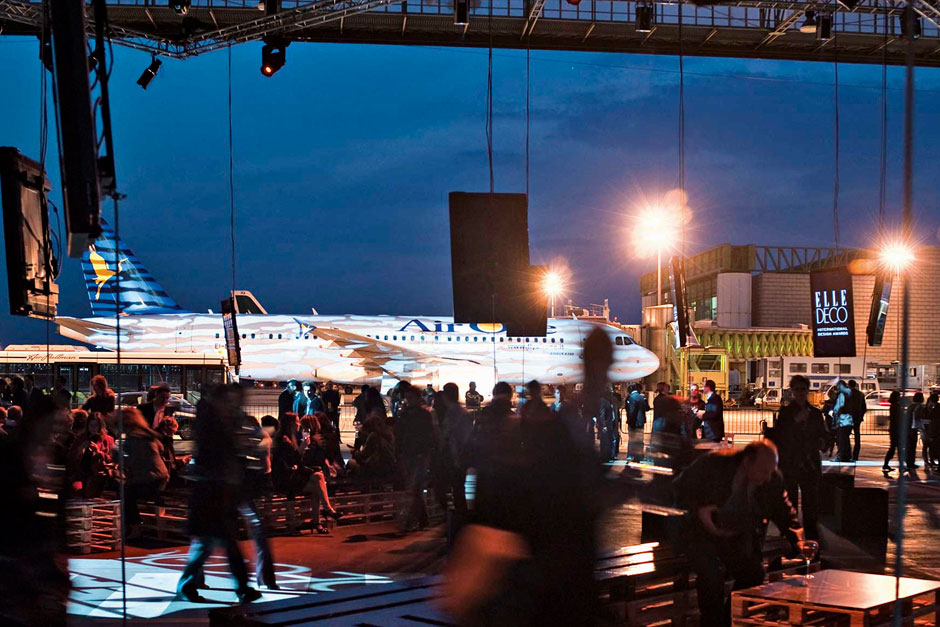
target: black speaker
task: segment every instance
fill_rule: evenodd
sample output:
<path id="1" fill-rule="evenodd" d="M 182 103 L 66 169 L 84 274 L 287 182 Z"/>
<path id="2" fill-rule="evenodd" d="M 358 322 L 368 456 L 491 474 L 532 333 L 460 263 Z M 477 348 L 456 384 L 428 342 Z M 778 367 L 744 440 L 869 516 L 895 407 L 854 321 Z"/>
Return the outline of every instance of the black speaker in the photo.
<path id="1" fill-rule="evenodd" d="M 99 184 L 97 162 L 98 155 L 97 138 L 90 97 L 88 54 L 85 26 L 85 3 L 81 0 L 57 0 L 49 4 L 53 51 L 61 149 L 60 160 L 68 242 L 68 256 L 80 257 L 101 232 L 99 221 Z"/>
<path id="2" fill-rule="evenodd" d="M 837 494 L 835 515 L 840 535 L 849 538 L 867 537 L 886 538 L 888 533 L 889 501 L 888 491 L 881 488 L 862 488 L 854 487 L 847 489 L 839 489 Z"/>
<path id="3" fill-rule="evenodd" d="M 880 273 L 876 277 L 873 293 L 868 324 L 866 331 L 868 346 L 881 346 L 883 338 L 890 301 L 892 282 L 890 277 Z"/>
<path id="4" fill-rule="evenodd" d="M 452 192 L 449 196 L 452 270 L 455 323 L 502 323 L 510 336 L 544 336 L 546 332 L 546 299 L 541 285 L 542 272 L 530 266 L 527 224 L 527 200 L 525 194 L 499 194 Z"/>
<path id="5" fill-rule="evenodd" d="M 58 264 L 53 255 L 49 227 L 46 195 L 51 188 L 39 163 L 20 154 L 16 148 L 0 147 L 0 202 L 2 202 L 10 308 L 12 314 L 53 320 L 57 312 L 58 286 L 54 283 Z"/>
<path id="6" fill-rule="evenodd" d="M 673 256 L 670 261 L 670 285 L 673 307 L 673 317 L 676 327 L 675 348 L 685 347 L 692 333 L 689 319 L 683 261 L 679 256 Z"/>

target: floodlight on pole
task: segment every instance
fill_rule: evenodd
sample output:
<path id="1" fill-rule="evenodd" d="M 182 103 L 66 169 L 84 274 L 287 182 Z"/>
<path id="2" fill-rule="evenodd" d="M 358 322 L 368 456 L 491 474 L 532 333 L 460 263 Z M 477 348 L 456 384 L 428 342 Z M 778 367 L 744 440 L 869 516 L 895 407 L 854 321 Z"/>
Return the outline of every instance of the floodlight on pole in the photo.
<path id="1" fill-rule="evenodd" d="M 894 274 L 899 275 L 916 260 L 913 247 L 901 240 L 886 242 L 879 251 L 879 261 L 886 269 L 890 269 Z"/>
<path id="2" fill-rule="evenodd" d="M 564 289 L 564 281 L 560 273 L 554 270 L 548 270 L 543 277 L 543 291 L 550 299 L 550 307 L 551 317 L 555 317 L 555 298 L 563 293 Z"/>
<path id="3" fill-rule="evenodd" d="M 680 219 L 677 209 L 667 206 L 650 206 L 645 209 L 637 216 L 633 231 L 632 242 L 636 253 L 641 256 L 650 256 L 655 252 L 657 259 L 657 305 L 662 305 L 662 260 L 663 252 L 672 248 L 675 244 L 673 238 L 677 235 L 680 223 Z"/>

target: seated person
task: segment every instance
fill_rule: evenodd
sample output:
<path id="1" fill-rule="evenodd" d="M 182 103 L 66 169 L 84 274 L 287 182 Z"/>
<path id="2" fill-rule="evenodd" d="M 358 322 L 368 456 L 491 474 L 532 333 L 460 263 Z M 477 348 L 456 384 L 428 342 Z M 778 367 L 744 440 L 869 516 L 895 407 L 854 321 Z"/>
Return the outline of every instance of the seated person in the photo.
<path id="1" fill-rule="evenodd" d="M 160 434 L 163 447 L 162 456 L 170 476 L 168 487 L 179 487 L 182 483 L 182 474 L 186 464 L 191 460 L 191 455 L 176 455 L 174 444 L 174 436 L 178 430 L 178 423 L 174 417 L 166 416 L 158 425 L 156 431 Z"/>
<path id="2" fill-rule="evenodd" d="M 369 477 L 387 477 L 393 475 L 396 467 L 395 444 L 394 433 L 386 421 L 384 411 L 380 411 L 376 406 L 368 413 L 362 429 L 363 443 L 361 449 L 353 452 L 353 457 L 347 466 L 347 470 L 352 474 Z"/>
<path id="3" fill-rule="evenodd" d="M 107 429 L 100 414 L 94 414 L 84 422 L 84 431 L 76 436 L 69 452 L 68 470 L 72 489 L 75 493 L 85 498 L 98 498 L 117 475 L 117 469 L 113 459 L 115 444 L 114 438 L 108 434 Z M 75 410 L 84 414 L 84 410 Z"/>

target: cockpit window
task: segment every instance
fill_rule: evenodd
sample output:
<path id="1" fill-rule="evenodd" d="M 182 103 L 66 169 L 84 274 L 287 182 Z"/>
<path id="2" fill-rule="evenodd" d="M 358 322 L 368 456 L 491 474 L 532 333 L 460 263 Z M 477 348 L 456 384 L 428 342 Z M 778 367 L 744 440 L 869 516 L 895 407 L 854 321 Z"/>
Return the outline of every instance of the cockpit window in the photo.
<path id="1" fill-rule="evenodd" d="M 619 336 L 618 335 L 615 339 L 616 346 L 617 345 L 622 345 L 624 344 L 623 339 L 623 337 Z"/>

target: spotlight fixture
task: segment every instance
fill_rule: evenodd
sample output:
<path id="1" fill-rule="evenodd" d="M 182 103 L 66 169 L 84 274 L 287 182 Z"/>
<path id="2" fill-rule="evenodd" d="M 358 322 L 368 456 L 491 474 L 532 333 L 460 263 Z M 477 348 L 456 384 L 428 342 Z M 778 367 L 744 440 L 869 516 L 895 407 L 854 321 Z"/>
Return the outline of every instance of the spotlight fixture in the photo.
<path id="1" fill-rule="evenodd" d="M 162 64 L 161 60 L 155 57 L 154 57 L 149 67 L 145 69 L 137 81 L 137 84 L 142 87 L 145 91 L 157 73 Z"/>
<path id="2" fill-rule="evenodd" d="M 848 10 L 853 11 L 858 5 L 860 0 L 838 0 L 840 4 Z"/>
<path id="3" fill-rule="evenodd" d="M 465 26 L 469 25 L 469 0 L 454 0 L 454 26 Z"/>
<path id="4" fill-rule="evenodd" d="M 652 31 L 654 20 L 654 7 L 647 5 L 636 5 L 636 21 L 635 28 L 636 32 L 647 33 Z"/>
<path id="5" fill-rule="evenodd" d="M 178 14 L 185 15 L 187 14 L 191 5 L 191 0 L 170 0 L 170 5 L 173 10 Z"/>
<path id="6" fill-rule="evenodd" d="M 272 76 L 286 64 L 286 48 L 289 42 L 275 41 L 266 41 L 262 48 L 262 60 L 261 73 L 268 77 Z"/>
<path id="7" fill-rule="evenodd" d="M 257 4 L 257 9 L 260 11 L 264 12 L 266 8 L 266 6 L 264 0 L 260 0 Z"/>
<path id="8" fill-rule="evenodd" d="M 904 8 L 900 16 L 898 18 L 899 20 L 901 39 L 920 39 L 922 32 L 922 24 L 919 16 L 915 15 L 913 17 L 913 29 L 910 33 L 908 32 L 909 28 L 910 6 Z"/>
<path id="9" fill-rule="evenodd" d="M 567 3 L 574 6 L 578 6 L 582 0 L 566 0 Z"/>
<path id="10" fill-rule="evenodd" d="M 801 33 L 810 34 L 816 34 L 818 24 L 817 24 L 815 11 L 807 10 L 805 13 L 805 21 L 800 25 L 799 29 Z"/>
<path id="11" fill-rule="evenodd" d="M 819 15 L 816 33 L 817 39 L 827 41 L 832 38 L 832 34 L 833 16 L 830 14 Z"/>

